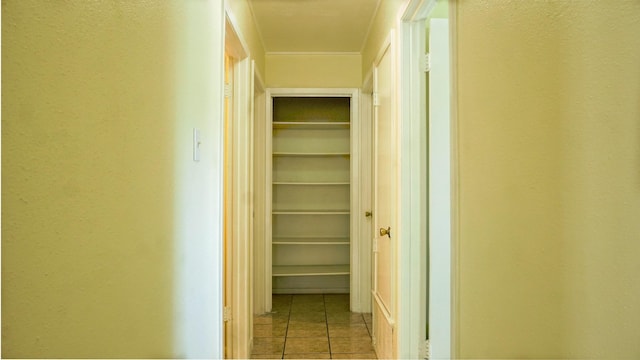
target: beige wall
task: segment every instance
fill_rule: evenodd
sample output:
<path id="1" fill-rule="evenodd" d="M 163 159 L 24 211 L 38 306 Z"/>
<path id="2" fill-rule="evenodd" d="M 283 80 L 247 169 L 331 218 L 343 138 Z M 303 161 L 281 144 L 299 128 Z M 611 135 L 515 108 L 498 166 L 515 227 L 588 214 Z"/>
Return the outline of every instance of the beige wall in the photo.
<path id="1" fill-rule="evenodd" d="M 362 80 L 366 79 L 372 69 L 372 65 L 391 29 L 395 29 L 400 11 L 408 0 L 382 0 L 371 26 L 370 31 L 362 50 Z"/>
<path id="2" fill-rule="evenodd" d="M 11 0 L 2 2 L 2 357 L 81 358 L 171 358 L 188 354 L 199 334 L 212 343 L 212 333 L 192 325 L 191 344 L 175 346 L 178 332 L 187 332 L 190 322 L 180 319 L 180 330 L 175 323 L 176 301 L 194 313 L 191 317 L 201 322 L 206 310 L 179 291 L 174 255 L 189 260 L 189 255 L 175 249 L 187 238 L 197 254 L 202 239 L 210 239 L 211 207 L 207 207 L 211 195 L 203 190 L 212 187 L 202 173 L 214 173 L 208 161 L 196 168 L 191 159 L 191 127 L 200 126 L 206 141 L 215 138 L 208 124 L 220 107 L 210 88 L 198 88 L 202 78 L 214 80 L 219 72 L 222 44 L 210 38 L 212 24 L 222 24 L 221 18 L 212 18 L 211 3 L 174 1 L 114 2 Z M 181 205 L 196 213 L 180 221 L 174 212 Z M 211 141 L 203 142 L 203 159 L 209 160 Z M 199 284 L 203 294 L 195 297 L 201 299 L 212 291 Z M 178 37 L 190 33 L 190 43 Z M 192 200 L 184 194 L 193 191 Z"/>
<path id="3" fill-rule="evenodd" d="M 361 56 L 357 54 L 266 54 L 266 87 L 311 87 L 320 88 L 324 87 L 331 88 L 356 88 L 362 85 L 361 71 Z"/>
<path id="4" fill-rule="evenodd" d="M 461 358 L 640 358 L 640 306 L 640 146 L 640 3 L 636 1 L 579 1 L 531 2 L 486 0 L 457 2 L 458 99 L 460 156 L 460 272 L 459 347 Z"/>
<path id="5" fill-rule="evenodd" d="M 247 0 L 227 0 L 227 5 L 235 18 L 234 20 L 237 21 L 237 25 L 240 29 L 249 49 L 251 58 L 255 61 L 257 69 L 263 79 L 266 75 L 265 60 L 265 52 L 264 47 L 253 18 L 252 12 Z"/>

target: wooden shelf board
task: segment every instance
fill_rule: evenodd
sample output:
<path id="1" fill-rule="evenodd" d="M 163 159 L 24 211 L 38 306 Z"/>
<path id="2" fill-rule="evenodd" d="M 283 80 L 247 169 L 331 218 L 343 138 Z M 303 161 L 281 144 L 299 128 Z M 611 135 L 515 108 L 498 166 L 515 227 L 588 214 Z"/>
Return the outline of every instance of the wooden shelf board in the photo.
<path id="1" fill-rule="evenodd" d="M 346 152 L 338 153 L 313 153 L 293 152 L 273 152 L 273 156 L 287 156 L 316 157 L 337 156 L 350 156 L 350 153 Z"/>
<path id="2" fill-rule="evenodd" d="M 303 266 L 273 266 L 272 271 L 272 276 L 315 276 L 338 275 L 350 275 L 350 269 L 349 265 L 305 265 Z"/>
<path id="3" fill-rule="evenodd" d="M 271 214 L 278 215 L 346 215 L 350 214 L 350 210 L 273 210 Z"/>
<path id="4" fill-rule="evenodd" d="M 272 185 L 293 185 L 308 186 L 306 185 L 313 186 L 324 186 L 345 185 L 350 185 L 350 182 L 291 182 L 277 181 L 272 183 L 274 184 Z"/>
<path id="5" fill-rule="evenodd" d="M 273 237 L 272 240 L 272 244 L 277 245 L 350 245 L 349 238 L 339 237 Z"/>
<path id="6" fill-rule="evenodd" d="M 272 123 L 274 129 L 348 129 L 350 126 L 350 122 L 342 122 L 320 121 L 307 122 L 303 121 L 279 121 Z"/>

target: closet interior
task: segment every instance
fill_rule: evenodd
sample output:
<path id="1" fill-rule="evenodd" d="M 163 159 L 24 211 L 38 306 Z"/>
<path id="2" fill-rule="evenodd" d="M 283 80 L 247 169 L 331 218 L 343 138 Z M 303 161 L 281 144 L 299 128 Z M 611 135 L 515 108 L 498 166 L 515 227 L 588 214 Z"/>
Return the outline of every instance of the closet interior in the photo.
<path id="1" fill-rule="evenodd" d="M 272 223 L 271 232 L 272 294 L 332 293 L 350 293 L 351 224 L 351 98 L 336 96 L 272 96 L 271 148 L 272 152 L 271 179 L 272 183 L 271 210 Z"/>

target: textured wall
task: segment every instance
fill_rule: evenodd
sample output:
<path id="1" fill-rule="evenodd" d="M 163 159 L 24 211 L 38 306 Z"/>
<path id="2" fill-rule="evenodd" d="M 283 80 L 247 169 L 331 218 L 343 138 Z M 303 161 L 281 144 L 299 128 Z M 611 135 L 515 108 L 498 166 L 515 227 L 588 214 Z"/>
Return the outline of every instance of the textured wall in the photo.
<path id="1" fill-rule="evenodd" d="M 362 82 L 361 73 L 361 56 L 357 54 L 293 54 L 289 55 L 279 54 L 267 54 L 266 59 L 267 70 L 266 87 L 327 87 L 331 88 L 350 87 L 356 88 L 361 86 Z"/>
<path id="2" fill-rule="evenodd" d="M 640 281 L 640 105 L 640 1 L 599 2 L 595 1 L 458 1 L 457 6 L 458 95 L 460 158 L 460 303 L 459 324 L 460 354 L 462 358 L 640 358 Z"/>
<path id="3" fill-rule="evenodd" d="M 211 184 L 222 165 L 212 160 L 217 144 L 211 119 L 220 119 L 221 104 L 211 84 L 221 83 L 222 38 L 211 39 L 216 24 L 222 30 L 222 4 L 217 2 L 131 1 L 62 1 L 8 0 L 2 2 L 2 357 L 81 358 L 148 358 L 185 356 L 216 357 L 217 309 L 212 274 L 217 249 L 212 244 L 216 216 Z M 202 129 L 202 163 L 191 162 L 191 131 L 196 125 Z"/>

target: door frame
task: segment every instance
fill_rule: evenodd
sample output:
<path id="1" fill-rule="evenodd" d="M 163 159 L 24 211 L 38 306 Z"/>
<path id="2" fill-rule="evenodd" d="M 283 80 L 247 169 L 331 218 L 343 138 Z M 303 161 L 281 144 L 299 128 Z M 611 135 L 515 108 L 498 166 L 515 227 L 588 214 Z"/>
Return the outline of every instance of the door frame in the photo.
<path id="1" fill-rule="evenodd" d="M 334 96 L 347 97 L 351 99 L 350 152 L 354 154 L 360 154 L 360 134 L 359 89 L 355 88 L 268 88 L 265 95 L 266 103 L 266 125 L 264 133 L 264 161 L 266 168 L 266 172 L 264 188 L 265 194 L 265 224 L 264 229 L 265 243 L 263 269 L 265 283 L 262 298 L 267 312 L 272 311 L 272 219 L 270 215 L 272 211 L 272 134 L 271 130 L 272 124 L 273 98 L 285 96 L 310 97 L 314 96 L 323 97 Z M 350 192 L 351 196 L 350 203 L 350 243 L 350 297 L 351 311 L 362 312 L 367 306 L 367 302 L 371 298 L 366 294 L 362 294 L 363 283 L 371 281 L 371 270 L 366 261 L 361 261 L 361 257 L 366 255 L 361 252 L 363 240 L 360 235 L 360 216 L 365 216 L 361 201 L 360 176 L 360 163 L 359 156 L 350 156 Z"/>
<path id="2" fill-rule="evenodd" d="M 225 344 L 229 344 L 231 348 L 228 352 L 232 358 L 248 358 L 251 352 L 252 328 L 252 312 L 251 292 L 252 278 L 251 274 L 253 234 L 252 227 L 253 203 L 251 197 L 246 195 L 253 193 L 252 172 L 253 132 L 252 111 L 254 70 L 247 43 L 241 33 L 235 16 L 225 4 L 225 51 L 231 55 L 233 63 L 232 111 L 229 148 L 224 150 L 230 152 L 231 166 L 223 171 L 231 173 L 231 180 L 226 194 L 231 204 L 222 204 L 226 209 L 225 213 L 230 214 L 231 237 L 225 240 L 231 241 L 230 263 L 232 280 L 225 292 L 230 291 L 232 295 L 231 308 L 223 311 L 230 319 L 230 339 L 225 339 Z"/>
<path id="3" fill-rule="evenodd" d="M 262 184 L 266 184 L 265 176 L 266 168 L 266 164 L 263 160 L 265 145 L 265 137 L 261 135 L 266 131 L 266 87 L 259 72 L 254 63 L 253 68 L 254 82 L 254 86 L 252 106 L 252 117 L 254 126 L 253 131 L 253 183 L 252 187 L 253 191 L 252 200 L 254 204 L 253 219 L 253 235 L 252 253 L 253 263 L 251 264 L 252 272 L 252 314 L 262 314 L 266 312 L 266 307 L 264 295 L 266 280 L 266 275 L 263 271 L 264 267 L 266 235 L 265 230 L 266 215 L 265 208 L 266 187 Z"/>
<path id="4" fill-rule="evenodd" d="M 403 215 L 400 227 L 403 234 L 399 248 L 399 257 L 409 261 L 399 262 L 399 272 L 398 357 L 403 358 L 417 358 L 431 355 L 427 348 L 447 349 L 438 353 L 453 357 L 457 356 L 457 260 L 457 225 L 458 197 L 457 192 L 456 109 L 454 81 L 455 77 L 455 66 L 450 66 L 450 139 L 446 139 L 449 144 L 450 155 L 440 160 L 449 165 L 451 172 L 447 176 L 450 187 L 448 202 L 440 203 L 429 203 L 427 188 L 434 179 L 428 168 L 428 157 L 438 154 L 428 154 L 427 125 L 423 119 L 427 119 L 427 87 L 425 71 L 426 37 L 426 20 L 436 6 L 437 0 L 409 0 L 401 15 L 399 22 L 400 91 L 401 95 L 400 109 L 402 134 L 401 193 L 402 204 L 400 211 Z M 449 249 L 450 271 L 430 273 L 431 259 L 435 254 L 429 252 L 428 229 L 426 221 L 430 214 L 436 214 L 443 211 L 449 214 L 442 219 L 448 223 L 443 225 L 451 230 L 449 238 L 442 239 Z M 433 296 L 427 296 L 429 276 L 438 276 L 439 288 L 446 292 L 447 303 L 437 303 L 438 311 L 447 315 L 436 319 L 429 319 L 429 330 L 448 329 L 449 335 L 427 340 L 428 307 L 433 310 Z M 449 37 L 451 53 L 455 48 L 455 4 L 453 0 L 449 0 Z M 450 54 L 451 64 L 455 64 L 455 54 Z"/>
<path id="5" fill-rule="evenodd" d="M 373 265 L 372 240 L 374 235 L 373 218 L 373 179 L 374 175 L 373 170 L 373 115 L 373 72 L 369 71 L 363 83 L 360 92 L 360 192 L 360 235 L 363 240 L 360 244 L 360 265 L 363 278 L 368 275 L 368 281 L 362 281 L 360 285 L 360 293 L 362 297 L 360 302 L 361 308 L 357 311 L 365 313 L 371 313 L 373 309 L 372 307 Z M 369 212 L 369 216 L 365 215 Z"/>

